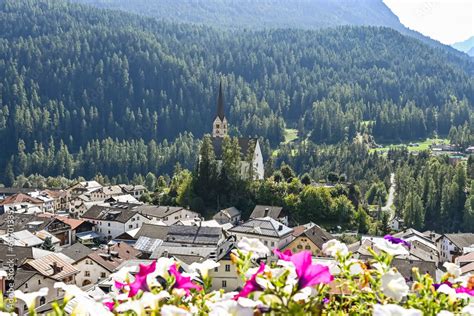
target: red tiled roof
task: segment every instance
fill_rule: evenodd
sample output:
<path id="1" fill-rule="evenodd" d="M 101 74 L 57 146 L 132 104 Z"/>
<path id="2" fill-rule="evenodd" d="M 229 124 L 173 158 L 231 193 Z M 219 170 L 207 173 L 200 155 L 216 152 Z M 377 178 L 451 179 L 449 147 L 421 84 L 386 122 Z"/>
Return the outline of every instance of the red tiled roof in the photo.
<path id="1" fill-rule="evenodd" d="M 17 193 L 17 194 L 10 196 L 6 198 L 0 202 L 0 205 L 5 205 L 19 203 L 25 203 L 25 202 L 33 204 L 43 204 L 43 201 L 40 200 L 32 197 L 26 194 L 21 193 Z"/>
<path id="2" fill-rule="evenodd" d="M 136 259 L 140 252 L 136 250 L 127 244 L 122 242 L 110 246 L 110 252 L 106 249 L 99 249 L 89 254 L 88 257 L 109 271 L 113 271 L 121 264 L 125 261 L 133 259 Z"/>

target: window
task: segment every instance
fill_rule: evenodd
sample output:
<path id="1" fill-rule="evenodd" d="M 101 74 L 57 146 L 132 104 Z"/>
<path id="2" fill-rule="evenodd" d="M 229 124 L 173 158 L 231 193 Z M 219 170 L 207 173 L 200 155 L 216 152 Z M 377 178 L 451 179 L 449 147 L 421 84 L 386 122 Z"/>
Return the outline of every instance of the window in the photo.
<path id="1" fill-rule="evenodd" d="M 108 234 L 112 233 L 110 232 L 112 231 L 108 230 Z"/>
<path id="2" fill-rule="evenodd" d="M 28 287 L 28 283 L 25 283 L 25 289 L 29 288 Z"/>
<path id="3" fill-rule="evenodd" d="M 38 280 L 38 285 L 41 285 L 41 280 Z"/>
<path id="4" fill-rule="evenodd" d="M 46 298 L 45 297 L 41 297 L 40 300 L 40 305 L 44 305 L 46 302 Z"/>
<path id="5" fill-rule="evenodd" d="M 109 228 L 111 225 L 109 222 L 108 224 Z"/>
<path id="6" fill-rule="evenodd" d="M 85 271 L 85 277 L 90 277 L 90 271 Z"/>
<path id="7" fill-rule="evenodd" d="M 300 245 L 297 245 L 298 250 L 299 249 L 303 249 L 303 246 L 299 244 Z"/>
<path id="8" fill-rule="evenodd" d="M 306 245 L 305 248 L 306 250 L 310 250 L 312 248 L 308 245 Z"/>
<path id="9" fill-rule="evenodd" d="M 222 287 L 225 288 L 227 287 L 227 281 L 226 280 L 222 280 Z"/>
<path id="10" fill-rule="evenodd" d="M 133 229 L 133 225 L 129 225 L 130 230 L 132 227 Z"/>
<path id="11" fill-rule="evenodd" d="M 268 244 L 268 243 L 265 239 L 264 244 L 266 247 Z"/>
<path id="12" fill-rule="evenodd" d="M 230 272 L 230 265 L 228 264 L 225 265 L 225 270 L 226 272 Z"/>
<path id="13" fill-rule="evenodd" d="M 214 270 L 214 272 L 218 272 L 218 267 L 215 267 Z"/>
<path id="14" fill-rule="evenodd" d="M 106 278 L 106 273 L 105 272 L 101 272 L 100 277 L 102 278 Z"/>
<path id="15" fill-rule="evenodd" d="M 216 128 L 219 128 L 221 126 L 218 124 L 216 124 Z"/>

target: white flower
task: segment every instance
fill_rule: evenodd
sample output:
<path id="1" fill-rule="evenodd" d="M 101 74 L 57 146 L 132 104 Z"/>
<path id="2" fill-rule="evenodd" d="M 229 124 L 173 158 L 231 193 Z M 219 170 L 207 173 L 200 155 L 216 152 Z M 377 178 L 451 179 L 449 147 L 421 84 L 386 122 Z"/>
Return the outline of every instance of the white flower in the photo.
<path id="1" fill-rule="evenodd" d="M 457 296 L 456 290 L 446 284 L 442 284 L 437 290 L 437 292 L 446 294 L 448 297 L 450 302 L 452 302 L 456 300 Z"/>
<path id="2" fill-rule="evenodd" d="M 112 279 L 113 280 L 122 283 L 126 283 L 132 280 L 132 276 L 131 272 L 138 272 L 138 266 L 131 266 L 127 267 L 127 266 L 122 268 L 116 272 L 110 275 L 110 276 Z"/>
<path id="3" fill-rule="evenodd" d="M 293 300 L 298 302 L 301 301 L 307 301 L 309 297 L 315 296 L 317 293 L 316 289 L 312 287 L 305 287 L 295 294 L 292 298 Z"/>
<path id="4" fill-rule="evenodd" d="M 381 288 L 384 294 L 398 302 L 404 297 L 408 294 L 409 288 L 405 281 L 404 277 L 398 272 L 391 270 L 384 274 L 381 279 L 382 285 L 381 283 Z"/>
<path id="5" fill-rule="evenodd" d="M 241 303 L 234 300 L 227 300 L 223 301 L 217 303 L 213 305 L 209 314 L 211 316 L 229 316 L 233 315 L 238 316 L 254 316 L 253 308 L 249 307 L 245 307 L 241 305 Z M 244 304 L 249 303 L 245 302 Z"/>
<path id="6" fill-rule="evenodd" d="M 153 309 L 157 309 L 159 305 L 159 302 L 163 300 L 171 297 L 169 293 L 166 291 L 162 291 L 157 294 L 154 294 L 150 292 L 144 292 L 140 299 L 144 307 L 150 307 Z"/>
<path id="7" fill-rule="evenodd" d="M 189 266 L 191 270 L 195 271 L 199 271 L 201 275 L 203 278 L 207 278 L 209 270 L 211 270 L 215 268 L 220 266 L 220 263 L 215 262 L 214 260 L 208 259 L 201 263 L 193 263 Z"/>
<path id="8" fill-rule="evenodd" d="M 469 305 L 465 306 L 462 310 L 462 315 L 469 316 L 474 316 L 474 303 L 470 303 Z"/>
<path id="9" fill-rule="evenodd" d="M 329 241 L 325 243 L 324 242 L 322 249 L 323 253 L 329 256 L 334 257 L 339 254 L 339 255 L 344 256 L 348 254 L 348 249 L 346 245 L 335 239 L 333 239 Z"/>
<path id="10" fill-rule="evenodd" d="M 407 249 L 401 244 L 395 244 L 388 241 L 384 239 L 381 239 L 374 243 L 378 249 L 383 251 L 393 256 L 404 256 L 409 255 L 409 253 Z"/>
<path id="11" fill-rule="evenodd" d="M 75 297 L 87 296 L 87 294 L 78 287 L 76 285 L 70 284 L 66 284 L 63 282 L 57 282 L 54 284 L 54 288 L 59 288 L 66 292 L 65 293 L 64 297 L 67 301 Z"/>
<path id="12" fill-rule="evenodd" d="M 163 257 L 162 257 L 158 259 L 156 263 L 156 267 L 155 271 L 147 275 L 147 283 L 149 287 L 161 286 L 157 279 L 158 276 L 167 279 L 165 278 L 169 276 L 169 269 L 172 265 L 176 263 L 174 259 Z"/>
<path id="13" fill-rule="evenodd" d="M 414 309 L 406 309 L 398 305 L 394 304 L 390 304 L 384 305 L 376 304 L 374 307 L 373 316 L 423 316 L 423 314 L 420 310 Z"/>
<path id="14" fill-rule="evenodd" d="M 132 311 L 137 315 L 144 315 L 146 314 L 145 307 L 142 301 L 140 300 L 128 300 L 124 302 L 121 302 L 115 309 L 115 311 L 120 313 L 124 313 L 128 311 Z"/>
<path id="15" fill-rule="evenodd" d="M 22 291 L 18 290 L 15 291 L 14 294 L 15 297 L 23 301 L 27 305 L 28 309 L 31 309 L 35 307 L 36 298 L 45 296 L 48 294 L 49 290 L 48 288 L 42 288 L 38 291 L 29 293 L 23 293 Z"/>
<path id="16" fill-rule="evenodd" d="M 459 266 L 453 263 L 447 262 L 446 261 L 443 265 L 444 269 L 445 267 L 447 271 L 447 273 L 451 274 L 454 278 L 458 278 L 461 274 L 461 270 Z"/>
<path id="17" fill-rule="evenodd" d="M 247 253 L 252 253 L 253 258 L 254 257 L 261 257 L 269 255 L 270 253 L 269 249 L 260 241 L 257 239 L 252 239 L 244 237 L 239 241 L 239 242 L 237 246 L 242 252 Z"/>
<path id="18" fill-rule="evenodd" d="M 188 311 L 181 308 L 177 307 L 173 305 L 165 305 L 161 308 L 161 312 L 160 315 L 163 316 L 191 316 L 191 313 Z"/>
<path id="19" fill-rule="evenodd" d="M 438 316 L 453 316 L 455 315 L 451 312 L 444 310 L 440 311 L 437 315 Z"/>
<path id="20" fill-rule="evenodd" d="M 87 298 L 83 297 L 78 297 L 73 309 L 71 315 L 78 316 L 89 316 L 96 315 L 113 316 L 113 313 L 108 310 L 102 303 L 99 303 Z"/>

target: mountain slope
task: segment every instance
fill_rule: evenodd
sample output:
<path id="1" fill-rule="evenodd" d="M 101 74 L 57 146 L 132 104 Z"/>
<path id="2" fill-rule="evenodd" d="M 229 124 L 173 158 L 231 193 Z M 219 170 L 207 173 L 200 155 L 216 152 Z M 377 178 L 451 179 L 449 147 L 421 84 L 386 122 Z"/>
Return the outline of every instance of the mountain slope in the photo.
<path id="1" fill-rule="evenodd" d="M 451 46 L 458 50 L 466 53 L 471 56 L 474 56 L 474 36 L 473 36 L 468 39 L 464 41 L 452 44 Z"/>
<path id="2" fill-rule="evenodd" d="M 423 137 L 431 133 L 447 134 L 452 126 L 462 125 L 469 120 L 474 100 L 473 63 L 450 53 L 432 48 L 389 28 L 377 27 L 343 27 L 314 31 L 288 29 L 253 31 L 224 31 L 209 27 L 162 22 L 126 13 L 96 9 L 59 0 L 0 0 L 0 149 L 0 172 L 13 154 L 18 161 L 24 161 L 25 152 L 37 151 L 30 163 L 18 162 L 16 174 L 36 172 L 62 173 L 63 168 L 49 169 L 38 163 L 52 145 L 78 156 L 91 155 L 84 169 L 114 172 L 129 159 L 136 163 L 125 171 L 129 177 L 136 173 L 144 174 L 151 167 L 158 174 L 162 163 L 159 151 L 164 148 L 174 148 L 167 142 L 177 139 L 180 133 L 190 132 L 197 138 L 211 130 L 219 81 L 223 80 L 227 114 L 233 134 L 264 137 L 267 151 L 283 139 L 285 125 L 299 129 L 302 134 L 310 134 L 313 141 L 321 143 L 337 142 L 352 138 L 357 131 L 372 132 L 377 139 Z M 190 160 L 193 156 L 192 135 L 176 140 Z M 117 163 L 105 169 L 98 168 L 97 160 L 108 160 L 115 156 Z M 179 150 L 169 149 L 169 161 L 180 161 Z M 157 157 L 146 166 L 137 166 L 145 155 Z M 366 129 L 366 121 L 375 121 L 377 129 Z M 163 144 L 149 144 L 150 152 L 143 149 L 153 140 Z M 22 168 L 31 163 L 35 168 Z"/>

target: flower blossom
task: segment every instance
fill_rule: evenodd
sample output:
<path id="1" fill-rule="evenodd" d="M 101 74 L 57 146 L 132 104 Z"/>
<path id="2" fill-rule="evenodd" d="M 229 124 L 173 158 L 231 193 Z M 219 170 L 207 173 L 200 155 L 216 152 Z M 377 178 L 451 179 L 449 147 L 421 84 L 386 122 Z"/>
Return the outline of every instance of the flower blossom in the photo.
<path id="1" fill-rule="evenodd" d="M 246 298 L 250 294 L 255 291 L 263 291 L 262 287 L 258 284 L 256 279 L 258 275 L 263 273 L 265 269 L 265 263 L 262 262 L 259 267 L 256 273 L 251 276 L 250 279 L 247 280 L 242 289 L 238 294 L 234 296 L 234 300 L 237 300 L 242 297 Z"/>
<path id="2" fill-rule="evenodd" d="M 390 270 L 381 277 L 381 288 L 383 293 L 387 296 L 393 299 L 398 302 L 404 297 L 408 294 L 409 288 L 404 278 L 400 273 L 393 270 Z"/>
<path id="3" fill-rule="evenodd" d="M 453 263 L 449 262 L 445 262 L 443 265 L 444 268 L 446 268 L 447 272 L 448 273 L 454 278 L 458 278 L 461 274 L 461 270 L 459 266 Z"/>
<path id="4" fill-rule="evenodd" d="M 298 288 L 301 289 L 308 286 L 313 286 L 319 284 L 327 284 L 333 281 L 334 278 L 329 271 L 329 267 L 327 266 L 312 263 L 312 257 L 311 252 L 307 251 L 303 251 L 296 254 L 292 254 L 287 252 L 283 253 L 279 250 L 275 248 L 274 252 L 281 260 L 288 261 L 292 262 L 295 267 L 296 273 L 298 277 Z"/>
<path id="5" fill-rule="evenodd" d="M 404 256 L 409 255 L 409 253 L 407 249 L 401 244 L 399 244 L 393 243 L 385 239 L 382 239 L 375 242 L 376 247 L 380 250 L 383 251 L 392 256 Z"/>
<path id="6" fill-rule="evenodd" d="M 256 258 L 260 257 L 264 257 L 270 254 L 269 248 L 265 246 L 260 240 L 243 237 L 239 242 L 237 246 L 242 252 L 247 253 L 252 253 L 252 256 Z"/>
<path id="7" fill-rule="evenodd" d="M 161 308 L 160 315 L 163 316 L 191 316 L 192 314 L 188 311 L 184 309 L 177 307 L 173 305 L 165 305 Z"/>
<path id="8" fill-rule="evenodd" d="M 226 300 L 218 302 L 212 306 L 212 308 L 209 314 L 211 316 L 253 316 L 254 314 L 253 308 L 247 306 L 243 306 L 241 302 L 239 302 L 245 298 L 241 298 L 238 300 Z"/>
<path id="9" fill-rule="evenodd" d="M 325 254 L 332 257 L 336 257 L 336 255 L 339 255 L 344 256 L 348 254 L 348 249 L 346 245 L 335 239 L 333 239 L 323 244 L 322 250 L 324 254 Z"/>
<path id="10" fill-rule="evenodd" d="M 398 305 L 394 304 L 390 304 L 384 305 L 376 304 L 374 307 L 373 316 L 423 316 L 423 314 L 420 310 L 414 309 L 406 309 Z"/>
<path id="11" fill-rule="evenodd" d="M 192 283 L 191 279 L 192 278 L 183 276 L 178 270 L 175 263 L 169 269 L 169 273 L 175 278 L 174 289 L 177 289 L 184 290 L 185 294 L 188 295 L 190 294 L 190 289 L 195 289 L 199 291 L 203 289 L 199 285 Z"/>
<path id="12" fill-rule="evenodd" d="M 207 278 L 209 270 L 211 270 L 220 266 L 220 263 L 213 261 L 215 260 L 208 259 L 201 263 L 196 263 L 198 262 L 193 263 L 189 266 L 191 270 L 195 271 L 199 271 L 200 275 L 201 273 L 202 278 Z"/>
<path id="13" fill-rule="evenodd" d="M 400 244 L 408 248 L 409 249 L 411 248 L 411 244 L 403 239 L 402 238 L 398 238 L 391 235 L 385 235 L 384 238 L 386 240 L 393 244 Z"/>

